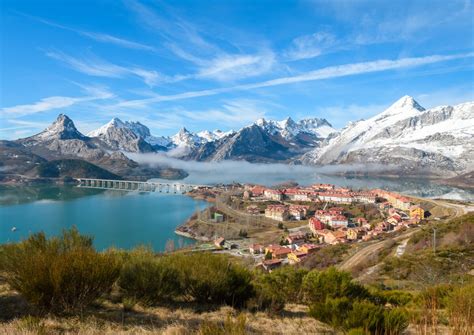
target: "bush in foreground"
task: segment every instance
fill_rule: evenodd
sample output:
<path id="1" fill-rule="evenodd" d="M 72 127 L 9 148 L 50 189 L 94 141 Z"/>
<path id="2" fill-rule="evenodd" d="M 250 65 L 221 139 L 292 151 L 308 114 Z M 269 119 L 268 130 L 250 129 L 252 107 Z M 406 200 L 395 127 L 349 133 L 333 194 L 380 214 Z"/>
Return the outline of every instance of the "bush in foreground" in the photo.
<path id="1" fill-rule="evenodd" d="M 347 297 L 352 299 L 359 298 L 366 298 L 370 296 L 368 290 L 363 286 L 352 281 L 351 275 L 347 272 L 339 271 L 336 268 L 332 267 L 324 271 L 313 270 L 306 275 L 303 280 L 303 284 L 302 288 L 305 301 L 309 303 L 324 301 L 328 298 L 338 298 Z"/>
<path id="2" fill-rule="evenodd" d="M 178 280 L 178 272 L 174 267 L 170 266 L 170 257 L 157 257 L 151 251 L 135 251 L 124 264 L 121 271 L 118 283 L 126 298 L 140 302 L 145 305 L 150 305 L 175 298 L 180 292 L 180 284 Z"/>
<path id="3" fill-rule="evenodd" d="M 286 303 L 301 303 L 301 287 L 303 279 L 308 272 L 306 269 L 300 268 L 293 266 L 286 266 L 277 269 L 269 273 L 255 273 L 253 284 L 255 289 L 255 297 L 249 302 L 248 307 L 255 310 L 268 310 L 272 312 L 277 312 L 282 310 Z"/>
<path id="4" fill-rule="evenodd" d="M 352 281 L 352 278 L 349 273 L 339 271 L 334 268 L 329 268 L 328 270 L 322 271 L 313 270 L 307 274 L 303 280 L 303 291 L 305 299 L 309 305 L 310 309 L 310 315 L 315 318 L 330 325 L 336 329 L 346 332 L 350 331 L 355 334 L 389 334 L 393 335 L 400 334 L 405 330 L 408 325 L 406 313 L 402 310 L 397 308 L 389 309 L 384 306 L 386 299 L 382 299 L 378 296 L 373 295 L 363 286 Z"/>
<path id="5" fill-rule="evenodd" d="M 254 295 L 251 273 L 247 269 L 240 265 L 232 262 L 228 257 L 224 255 L 205 253 L 194 253 L 192 254 L 176 254 L 169 257 L 169 264 L 177 271 L 178 275 L 177 279 L 180 283 L 181 287 L 185 296 L 190 298 L 199 303 L 210 303 L 219 304 L 224 303 L 232 306 L 239 307 L 244 306 L 248 299 Z"/>
<path id="6" fill-rule="evenodd" d="M 54 312 L 72 312 L 83 309 L 103 294 L 109 291 L 119 275 L 120 265 L 114 256 L 107 253 L 97 253 L 92 246 L 92 238 L 80 235 L 76 228 L 62 232 L 62 236 L 47 239 L 44 233 L 34 234 L 24 241 L 16 244 L 5 245 L 1 251 L 0 260 L 0 267 L 5 273 L 7 283 L 21 294 L 26 300 L 44 310 Z"/>

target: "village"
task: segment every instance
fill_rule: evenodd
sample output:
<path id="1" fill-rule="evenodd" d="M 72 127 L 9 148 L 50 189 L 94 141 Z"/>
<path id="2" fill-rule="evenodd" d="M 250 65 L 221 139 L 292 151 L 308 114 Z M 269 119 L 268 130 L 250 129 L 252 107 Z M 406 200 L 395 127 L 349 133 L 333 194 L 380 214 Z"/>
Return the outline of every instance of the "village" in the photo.
<path id="1" fill-rule="evenodd" d="M 268 271 L 285 264 L 297 264 L 309 255 L 329 245 L 358 243 L 378 238 L 383 234 L 390 234 L 419 225 L 424 219 L 426 214 L 424 209 L 412 199 L 397 193 L 380 189 L 364 190 L 354 190 L 329 184 L 315 184 L 308 187 L 289 185 L 271 188 L 258 185 L 224 185 L 192 191 L 191 196 L 205 199 L 214 204 L 177 229 L 177 234 L 203 241 L 197 248 L 243 256 L 252 257 L 256 266 Z"/>

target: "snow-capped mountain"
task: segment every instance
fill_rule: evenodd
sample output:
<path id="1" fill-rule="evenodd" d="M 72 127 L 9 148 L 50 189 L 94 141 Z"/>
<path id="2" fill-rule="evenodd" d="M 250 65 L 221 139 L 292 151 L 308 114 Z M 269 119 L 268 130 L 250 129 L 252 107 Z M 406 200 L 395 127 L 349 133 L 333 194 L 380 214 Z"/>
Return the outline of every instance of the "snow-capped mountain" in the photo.
<path id="1" fill-rule="evenodd" d="M 315 141 L 325 138 L 336 131 L 327 120 L 318 118 L 304 119 L 296 122 L 290 117 L 280 121 L 267 120 L 262 118 L 256 121 L 255 124 L 271 135 L 279 135 L 287 141 L 292 141 L 300 135 L 303 134 L 314 136 Z"/>
<path id="2" fill-rule="evenodd" d="M 117 118 L 113 118 L 110 122 L 95 130 L 88 133 L 89 137 L 99 138 L 109 145 L 113 150 L 121 150 L 129 152 L 146 152 L 166 150 L 173 146 L 171 138 L 167 137 L 159 137 L 151 135 L 149 128 L 141 123 L 134 121 L 123 121 Z"/>
<path id="3" fill-rule="evenodd" d="M 286 120 L 278 121 L 260 119 L 236 132 L 231 132 L 226 134 L 220 138 L 205 143 L 189 154 L 186 158 L 201 161 L 217 161 L 229 159 L 262 162 L 288 161 L 313 148 L 318 147 L 328 134 L 337 132 L 325 119 L 308 119 L 297 122 L 288 117 Z"/>
<path id="4" fill-rule="evenodd" d="M 205 130 L 197 133 L 197 135 L 208 142 L 209 142 L 217 140 L 234 133 L 236 132 L 232 130 L 227 132 L 224 132 L 218 129 L 213 131 Z"/>
<path id="5" fill-rule="evenodd" d="M 117 150 L 122 150 L 130 152 L 149 152 L 153 151 L 152 146 L 144 140 L 145 137 L 149 137 L 150 135 L 149 129 L 145 126 L 137 122 L 124 122 L 117 118 L 113 118 L 112 120 L 103 126 L 89 133 L 87 136 L 101 139 L 105 143 L 112 149 Z"/>
<path id="6" fill-rule="evenodd" d="M 34 144 L 35 142 L 39 142 L 50 141 L 60 139 L 60 140 L 73 139 L 84 140 L 88 138 L 77 130 L 72 120 L 67 116 L 63 114 L 59 114 L 56 120 L 49 126 L 44 130 L 38 134 L 25 139 L 25 144 Z"/>
<path id="7" fill-rule="evenodd" d="M 79 132 L 67 116 L 60 114 L 55 122 L 39 134 L 15 141 L 37 155 L 49 159 L 68 157 L 78 157 L 116 172 L 134 168 L 136 163 L 126 158 L 121 151 L 139 153 L 161 151 L 170 156 L 181 159 L 202 161 L 245 160 L 252 162 L 276 162 L 299 163 L 312 165 L 351 164 L 364 165 L 368 163 L 378 164 L 382 171 L 409 174 L 426 174 L 447 176 L 472 171 L 474 167 L 474 101 L 454 106 L 442 106 L 426 110 L 411 97 L 404 96 L 383 112 L 371 118 L 350 123 L 339 132 L 324 119 L 305 119 L 298 121 L 289 118 L 279 121 L 261 119 L 237 131 L 225 132 L 218 130 L 194 133 L 183 127 L 178 133 L 172 136 L 153 136 L 148 127 L 138 122 L 124 121 L 116 118 L 86 136 Z"/>
<path id="8" fill-rule="evenodd" d="M 403 166 L 407 173 L 421 169 L 435 173 L 443 171 L 465 171 L 472 170 L 474 162 L 474 103 L 470 102 L 454 106 L 442 106 L 426 110 L 417 103 L 412 97 L 404 96 L 383 112 L 369 119 L 351 123 L 341 131 L 339 135 L 333 138 L 323 147 L 305 154 L 301 159 L 303 163 L 320 165 L 333 164 L 371 163 L 395 166 Z"/>
<path id="9" fill-rule="evenodd" d="M 82 159 L 118 173 L 123 173 L 137 167 L 136 163 L 126 157 L 120 152 L 111 152 L 107 144 L 98 138 L 92 138 L 84 135 L 78 131 L 73 122 L 67 115 L 60 114 L 54 122 L 42 132 L 30 137 L 17 140 L 16 143 L 20 144 L 29 150 L 30 153 L 37 155 L 48 160 L 53 159 L 63 159 L 67 158 Z"/>

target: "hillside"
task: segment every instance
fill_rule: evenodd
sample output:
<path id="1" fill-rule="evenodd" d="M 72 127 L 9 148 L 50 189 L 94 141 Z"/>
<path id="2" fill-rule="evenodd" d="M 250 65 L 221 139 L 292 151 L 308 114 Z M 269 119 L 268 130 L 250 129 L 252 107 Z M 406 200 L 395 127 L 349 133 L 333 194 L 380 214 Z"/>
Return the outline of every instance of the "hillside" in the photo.
<path id="1" fill-rule="evenodd" d="M 59 160 L 55 160 L 41 163 L 36 168 L 36 176 L 42 178 L 67 178 L 65 177 L 74 178 L 88 178 L 111 179 L 121 179 L 121 177 L 91 163 L 82 160 L 72 159 L 63 159 Z"/>
<path id="2" fill-rule="evenodd" d="M 73 122 L 68 116 L 60 114 L 56 120 L 44 130 L 36 135 L 14 141 L 0 141 L 0 181 L 7 183 L 21 182 L 35 178 L 92 177 L 117 178 L 117 176 L 133 179 L 144 180 L 151 178 L 180 179 L 187 175 L 183 170 L 160 166 L 141 165 L 124 155 L 120 150 L 124 148 L 119 145 L 121 139 L 128 145 L 134 147 L 140 146 L 144 151 L 153 149 L 150 145 L 145 143 L 126 127 L 133 127 L 138 132 L 141 128 L 136 123 L 130 123 L 126 126 L 120 126 L 118 134 L 109 126 L 103 129 L 105 136 L 91 138 L 78 131 Z M 120 125 L 118 121 L 114 121 L 116 125 Z"/>
<path id="3" fill-rule="evenodd" d="M 473 167 L 474 137 L 474 103 L 470 102 L 453 106 L 441 106 L 426 110 L 411 97 L 405 95 L 386 110 L 368 119 L 350 123 L 336 136 L 329 140 L 327 144 L 302 156 L 301 161 L 306 164 L 326 165 L 331 164 L 368 164 L 377 165 L 380 172 L 402 173 L 406 175 L 453 176 L 457 173 L 471 171 Z"/>
<path id="4" fill-rule="evenodd" d="M 355 281 L 348 272 L 342 272 L 331 266 L 340 262 L 353 251 L 338 245 L 324 248 L 314 254 L 311 262 L 304 262 L 302 266 L 286 266 L 268 273 L 250 270 L 253 266 L 240 258 L 221 254 L 180 252 L 157 254 L 143 248 L 131 251 L 117 250 L 97 252 L 92 248 L 92 238 L 79 235 L 75 229 L 64 232 L 62 236 L 52 239 L 39 234 L 21 243 L 0 246 L 0 326 L 8 333 L 35 334 L 39 333 L 110 334 L 134 333 L 139 334 L 229 334 L 233 335 L 256 334 L 323 334 L 339 332 L 354 334 L 418 334 L 420 329 L 438 333 L 470 334 L 472 329 L 474 293 L 474 280 L 471 270 L 474 265 L 474 212 L 443 222 L 432 222 L 438 229 L 436 254 L 432 249 L 432 225 L 414 229 L 408 239 L 405 252 L 400 256 L 393 253 L 397 244 L 390 243 L 387 250 L 377 252 L 380 263 L 360 269 Z M 59 252 L 57 246 L 68 245 Z M 54 263 L 54 276 L 49 276 Z M 57 289 L 46 290 L 49 286 Z"/>

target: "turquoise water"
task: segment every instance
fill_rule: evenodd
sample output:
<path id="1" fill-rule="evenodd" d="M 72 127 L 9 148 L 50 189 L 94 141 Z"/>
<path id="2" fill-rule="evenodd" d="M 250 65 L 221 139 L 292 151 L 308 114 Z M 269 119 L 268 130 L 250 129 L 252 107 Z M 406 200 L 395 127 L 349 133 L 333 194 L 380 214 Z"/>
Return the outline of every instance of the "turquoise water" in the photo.
<path id="1" fill-rule="evenodd" d="M 10 187 L 0 186 L 0 243 L 19 240 L 26 237 L 32 232 L 44 231 L 47 235 L 56 235 L 63 229 L 75 225 L 83 233 L 95 236 L 95 244 L 98 250 L 113 246 L 126 249 L 141 245 L 148 245 L 157 251 L 164 250 L 166 242 L 172 238 L 176 246 L 192 243 L 192 240 L 179 237 L 173 233 L 175 228 L 187 220 L 196 210 L 204 208 L 207 204 L 182 195 L 133 193 L 114 191 L 103 191 L 65 186 Z M 429 181 L 416 179 L 348 178 L 322 175 L 308 169 L 303 170 L 288 166 L 285 170 L 273 170 L 271 166 L 256 165 L 255 169 L 241 168 L 232 170 L 230 164 L 207 166 L 201 171 L 191 171 L 190 176 L 183 182 L 203 184 L 238 181 L 272 185 L 292 179 L 303 185 L 314 183 L 328 183 L 355 188 L 382 188 L 422 197 L 441 197 L 470 200 L 474 200 L 474 194 L 469 191 L 438 185 Z M 17 232 L 10 231 L 13 226 L 17 227 Z"/>
<path id="2" fill-rule="evenodd" d="M 181 195 L 172 195 L 125 193 L 114 191 L 101 191 L 80 189 L 66 186 L 40 186 L 42 187 L 0 188 L 0 243 L 23 239 L 33 232 L 43 231 L 48 235 L 56 235 L 64 228 L 68 228 L 75 225 L 81 233 L 93 235 L 96 248 L 100 250 L 113 246 L 128 249 L 140 245 L 150 246 L 157 251 L 164 250 L 166 242 L 172 238 L 176 246 L 191 244 L 192 240 L 180 237 L 174 234 L 175 227 L 186 221 L 196 210 L 206 207 L 206 203 Z M 15 232 L 10 231 L 12 227 L 18 228 Z"/>

